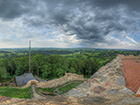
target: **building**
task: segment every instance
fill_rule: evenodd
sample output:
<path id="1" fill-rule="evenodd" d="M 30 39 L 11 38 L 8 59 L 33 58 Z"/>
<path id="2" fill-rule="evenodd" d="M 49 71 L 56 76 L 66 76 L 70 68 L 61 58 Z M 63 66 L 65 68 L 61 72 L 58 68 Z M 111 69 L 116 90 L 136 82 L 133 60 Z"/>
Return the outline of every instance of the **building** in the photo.
<path id="1" fill-rule="evenodd" d="M 17 86 L 21 86 L 26 84 L 27 82 L 31 80 L 35 80 L 35 79 L 32 74 L 33 73 L 24 73 L 24 75 L 18 76 L 15 77 L 14 80 Z"/>

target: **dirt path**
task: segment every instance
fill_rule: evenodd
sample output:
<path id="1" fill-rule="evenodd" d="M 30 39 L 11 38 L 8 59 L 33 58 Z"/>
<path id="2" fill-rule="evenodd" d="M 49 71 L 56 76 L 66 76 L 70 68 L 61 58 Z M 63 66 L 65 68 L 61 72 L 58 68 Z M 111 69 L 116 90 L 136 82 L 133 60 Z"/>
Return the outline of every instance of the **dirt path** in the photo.
<path id="1" fill-rule="evenodd" d="M 33 94 L 32 99 L 46 99 L 46 98 L 36 93 L 35 89 L 35 85 L 32 85 L 32 88 L 31 86 Z"/>

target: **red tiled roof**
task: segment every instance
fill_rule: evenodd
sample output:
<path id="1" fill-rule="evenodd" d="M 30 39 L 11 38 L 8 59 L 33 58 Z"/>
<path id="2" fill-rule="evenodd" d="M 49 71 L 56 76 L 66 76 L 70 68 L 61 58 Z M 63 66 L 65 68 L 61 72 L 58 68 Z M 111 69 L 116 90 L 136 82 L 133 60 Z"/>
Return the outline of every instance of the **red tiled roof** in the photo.
<path id="1" fill-rule="evenodd" d="M 132 60 L 128 59 L 130 60 L 122 60 L 123 68 L 126 80 L 127 85 L 125 86 L 134 92 L 135 94 L 137 92 L 140 86 L 140 60 L 136 60 L 132 59 L 134 60 L 130 59 Z"/>

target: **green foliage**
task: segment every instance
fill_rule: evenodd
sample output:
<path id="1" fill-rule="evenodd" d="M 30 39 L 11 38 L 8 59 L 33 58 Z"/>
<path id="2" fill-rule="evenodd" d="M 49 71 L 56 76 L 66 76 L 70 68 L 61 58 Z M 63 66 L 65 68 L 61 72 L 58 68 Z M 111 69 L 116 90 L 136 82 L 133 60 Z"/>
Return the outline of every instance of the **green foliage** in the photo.
<path id="1" fill-rule="evenodd" d="M 81 83 L 73 83 L 69 84 L 59 89 L 58 88 L 58 93 L 61 94 L 65 93 L 72 89 L 73 88 L 74 88 L 80 84 Z"/>
<path id="2" fill-rule="evenodd" d="M 57 88 L 55 87 L 53 88 L 36 88 L 39 89 L 45 92 L 53 93 L 53 91 Z"/>
<path id="3" fill-rule="evenodd" d="M 8 88 L 0 88 L 0 95 L 3 96 L 11 97 L 18 98 L 31 99 L 31 88 L 30 87 L 28 88 L 22 89 Z"/>
<path id="4" fill-rule="evenodd" d="M 8 76 L 8 72 L 7 72 L 5 67 L 0 67 L 0 82 L 2 79 L 6 79 Z"/>
<path id="5" fill-rule="evenodd" d="M 16 70 L 15 71 L 15 75 L 20 75 L 24 73 L 24 72 L 28 70 L 28 57 L 27 56 L 25 57 L 20 57 L 14 58 L 14 62 Z"/>
<path id="6" fill-rule="evenodd" d="M 44 49 L 46 48 L 39 49 L 35 48 L 30 52 L 32 52 L 31 57 L 32 61 L 31 68 L 31 72 L 35 75 L 37 75 L 45 79 L 49 79 L 58 78 L 62 76 L 67 72 L 75 73 L 80 75 L 84 75 L 85 77 L 89 77 L 95 73 L 98 69 L 104 65 L 109 62 L 117 56 L 117 54 L 126 54 L 124 55 L 132 54 L 136 55 L 140 54 L 140 51 L 122 50 L 111 50 L 91 49 Z M 1 49 L 0 52 L 0 57 L 1 55 L 0 62 L 0 82 L 2 79 L 6 79 L 23 74 L 24 72 L 28 71 L 29 67 L 28 68 L 29 64 L 28 49 L 7 49 L 3 51 Z"/>
<path id="7" fill-rule="evenodd" d="M 53 93 L 55 89 L 59 88 L 58 91 L 56 91 L 57 93 L 62 94 L 67 92 L 73 88 L 74 88 L 83 82 L 82 81 L 74 81 L 78 83 L 71 83 L 69 84 L 67 83 L 65 84 L 67 86 L 61 87 L 61 86 L 58 86 L 58 87 L 53 87 L 53 88 L 36 88 L 42 90 L 43 92 L 49 92 L 49 93 Z M 60 87 L 61 87 L 61 88 Z"/>
<path id="8" fill-rule="evenodd" d="M 2 80 L 7 78 L 9 75 L 9 73 L 7 71 L 5 65 L 6 67 L 5 62 L 5 60 L 1 60 L 0 63 L 0 81 L 2 81 Z"/>
<path id="9" fill-rule="evenodd" d="M 47 78 L 51 73 L 51 69 L 49 65 L 51 65 L 49 64 L 47 65 L 43 65 L 41 69 L 42 75 L 43 78 Z"/>

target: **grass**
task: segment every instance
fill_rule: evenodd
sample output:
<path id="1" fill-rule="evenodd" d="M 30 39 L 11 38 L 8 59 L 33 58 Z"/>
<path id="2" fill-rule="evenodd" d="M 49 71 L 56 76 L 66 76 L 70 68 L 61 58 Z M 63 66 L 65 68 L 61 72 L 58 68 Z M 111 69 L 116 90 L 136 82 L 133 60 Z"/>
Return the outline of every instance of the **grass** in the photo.
<path id="1" fill-rule="evenodd" d="M 30 99 L 31 99 L 31 88 L 30 87 L 28 88 L 22 89 L 8 88 L 0 88 L 0 95 L 3 96 L 12 97 L 17 98 Z"/>
<path id="2" fill-rule="evenodd" d="M 59 89 L 58 88 L 58 93 L 61 94 L 65 93 L 72 89 L 73 88 L 74 88 L 80 84 L 82 83 L 73 83 L 66 85 L 66 86 Z"/>
<path id="3" fill-rule="evenodd" d="M 53 88 L 36 88 L 39 89 L 45 92 L 53 93 L 53 91 L 57 88 L 55 87 Z"/>
<path id="4" fill-rule="evenodd" d="M 43 91 L 44 92 L 54 93 L 52 92 L 57 88 L 59 88 L 56 92 L 60 94 L 66 93 L 67 92 L 73 88 L 74 88 L 83 82 L 84 81 L 79 80 L 76 80 L 72 82 L 79 82 L 77 83 L 73 83 L 69 84 L 67 83 L 69 83 L 70 82 L 64 83 L 69 85 L 64 86 L 64 87 L 58 86 L 58 87 L 49 88 L 37 88 L 39 91 L 39 89 Z M 61 87 L 60 89 L 59 87 L 60 87 Z"/>

